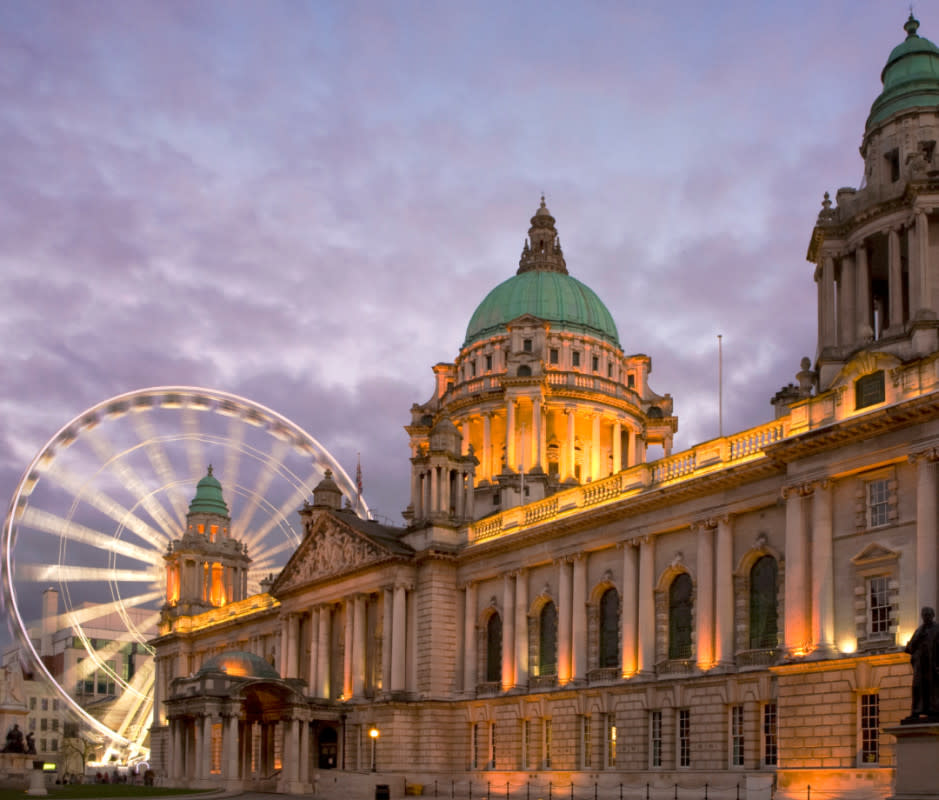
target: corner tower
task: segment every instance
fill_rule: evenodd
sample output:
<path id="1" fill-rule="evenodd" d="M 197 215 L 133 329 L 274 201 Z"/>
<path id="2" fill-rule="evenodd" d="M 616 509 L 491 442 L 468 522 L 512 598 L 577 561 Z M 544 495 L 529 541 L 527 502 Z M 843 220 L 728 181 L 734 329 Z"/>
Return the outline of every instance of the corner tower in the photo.
<path id="1" fill-rule="evenodd" d="M 597 480 L 646 460 L 647 445 L 658 445 L 668 455 L 677 425 L 669 395 L 656 395 L 647 384 L 652 362 L 646 354 L 624 355 L 612 315 L 594 291 L 569 274 L 553 217 L 542 199 L 531 221 L 516 274 L 490 291 L 471 318 L 456 362 L 435 365 L 435 392 L 428 402 L 412 406 L 409 432 L 412 461 L 411 505 L 404 514 L 412 526 L 449 521 L 452 525 L 547 496 L 563 487 Z"/>
<path id="2" fill-rule="evenodd" d="M 939 48 L 918 34 L 919 23 L 911 14 L 904 27 L 907 38 L 892 51 L 881 74 L 883 89 L 871 107 L 860 149 L 864 162 L 864 181 L 860 188 L 840 188 L 833 204 L 827 191 L 808 248 L 808 260 L 814 263 L 818 294 L 818 340 L 815 364 L 816 390 L 827 391 L 848 363 L 867 352 L 871 370 L 939 351 L 939 162 L 935 148 L 939 137 Z"/>
<path id="3" fill-rule="evenodd" d="M 166 571 L 166 600 L 163 613 L 172 617 L 195 614 L 242 599 L 247 595 L 247 572 L 251 562 L 245 545 L 231 537 L 230 528 L 231 521 L 220 483 L 214 476 L 211 464 L 205 476 L 197 483 L 196 493 L 190 504 L 186 519 L 186 530 L 181 538 L 171 541 L 164 556 Z"/>

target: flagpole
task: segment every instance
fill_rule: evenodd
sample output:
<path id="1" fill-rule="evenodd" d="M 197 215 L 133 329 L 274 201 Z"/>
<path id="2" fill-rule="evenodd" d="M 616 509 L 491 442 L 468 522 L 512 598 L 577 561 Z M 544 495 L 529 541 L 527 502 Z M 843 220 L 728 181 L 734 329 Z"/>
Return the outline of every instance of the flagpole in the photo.
<path id="1" fill-rule="evenodd" d="M 722 377 L 722 334 L 717 334 L 719 349 L 719 398 L 719 438 L 723 438 L 722 409 L 723 382 Z"/>

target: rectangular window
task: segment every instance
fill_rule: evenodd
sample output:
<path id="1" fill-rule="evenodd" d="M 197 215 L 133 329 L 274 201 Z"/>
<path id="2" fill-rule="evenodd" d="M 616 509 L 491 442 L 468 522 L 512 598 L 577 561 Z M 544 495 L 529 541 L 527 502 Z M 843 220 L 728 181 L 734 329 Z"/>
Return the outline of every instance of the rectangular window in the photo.
<path id="1" fill-rule="evenodd" d="M 635 378 L 634 374 L 630 373 L 627 377 L 627 387 L 631 389 L 635 387 Z"/>
<path id="2" fill-rule="evenodd" d="M 46 718 L 41 718 L 40 723 L 40 730 L 43 731 L 47 731 L 48 729 L 48 719 Z"/>
<path id="3" fill-rule="evenodd" d="M 57 712 L 58 710 L 59 703 L 58 699 L 53 699 L 52 704 L 52 708 L 53 712 Z"/>
<path id="4" fill-rule="evenodd" d="M 43 711 L 47 711 L 48 709 L 48 698 L 42 698 L 41 701 L 41 710 Z"/>
<path id="5" fill-rule="evenodd" d="M 59 719 L 55 718 L 54 717 L 51 721 L 51 730 L 54 731 L 58 731 L 59 729 Z"/>
<path id="6" fill-rule="evenodd" d="M 488 768 L 493 769 L 495 768 L 496 758 L 496 747 L 495 724 L 493 721 L 488 727 L 489 738 L 488 757 L 487 761 L 488 763 Z"/>
<path id="7" fill-rule="evenodd" d="M 533 344 L 531 339 L 523 339 L 523 352 L 532 352 L 533 348 Z"/>
<path id="8" fill-rule="evenodd" d="M 867 482 L 868 527 L 872 528 L 888 524 L 889 500 L 889 481 L 885 479 L 878 479 Z"/>
<path id="9" fill-rule="evenodd" d="M 485 356 L 485 366 L 487 371 L 492 371 L 492 355 L 490 354 Z"/>
<path id="10" fill-rule="evenodd" d="M 591 744 L 591 730 L 590 717 L 585 715 L 582 719 L 582 768 L 591 768 L 592 751 Z"/>
<path id="11" fill-rule="evenodd" d="M 617 728 L 615 724 L 611 722 L 608 723 L 607 738 L 607 768 L 616 768 L 616 759 L 617 755 L 616 751 L 617 739 Z"/>
<path id="12" fill-rule="evenodd" d="M 856 409 L 861 409 L 873 405 L 884 402 L 885 398 L 885 374 L 883 370 L 878 371 L 864 376 L 855 381 Z"/>
<path id="13" fill-rule="evenodd" d="M 592 372 L 599 372 L 599 356 L 592 356 Z"/>
<path id="14" fill-rule="evenodd" d="M 32 696 L 34 697 L 30 697 L 29 702 L 29 706 L 30 710 L 35 710 L 36 708 L 36 697 Z"/>
<path id="15" fill-rule="evenodd" d="M 35 731 L 36 729 L 36 719 L 34 718 L 30 718 L 29 721 L 29 730 L 31 731 Z"/>
<path id="16" fill-rule="evenodd" d="M 876 637 L 890 635 L 890 614 L 891 608 L 888 595 L 888 576 L 874 576 L 867 579 L 868 589 L 868 619 L 869 635 Z"/>
<path id="17" fill-rule="evenodd" d="M 862 764 L 879 763 L 879 694 L 860 694 L 860 760 Z"/>
<path id="18" fill-rule="evenodd" d="M 767 703 L 763 709 L 763 763 L 767 766 L 776 766 L 778 758 L 777 741 L 777 703 Z"/>
<path id="19" fill-rule="evenodd" d="M 650 718 L 650 766 L 654 768 L 662 766 L 662 711 L 652 711 Z"/>
<path id="20" fill-rule="evenodd" d="M 613 373 L 613 366 L 612 362 L 609 362 L 608 365 L 607 372 L 607 376 L 612 379 Z"/>
<path id="21" fill-rule="evenodd" d="M 680 709 L 678 712 L 678 748 L 679 752 L 678 767 L 689 767 L 691 763 L 690 746 L 691 748 L 690 731 L 690 709 Z"/>
<path id="22" fill-rule="evenodd" d="M 735 767 L 740 767 L 744 766 L 744 707 L 740 705 L 731 706 L 731 765 Z"/>
<path id="23" fill-rule="evenodd" d="M 470 361 L 470 376 L 472 377 L 476 377 L 477 373 L 477 368 L 475 360 Z"/>
<path id="24" fill-rule="evenodd" d="M 47 750 L 47 741 L 45 738 L 41 738 L 40 741 L 40 752 L 46 752 Z"/>
<path id="25" fill-rule="evenodd" d="M 559 364 L 559 350 L 556 348 L 551 348 L 549 352 L 549 359 L 551 364 L 555 365 Z"/>
<path id="26" fill-rule="evenodd" d="M 552 764 L 551 750 L 552 740 L 552 719 L 544 718 L 543 723 L 543 769 L 550 769 Z"/>
<path id="27" fill-rule="evenodd" d="M 572 367 L 579 367 L 580 363 L 581 355 L 579 351 L 572 351 Z"/>
<path id="28" fill-rule="evenodd" d="M 58 740 L 54 738 L 50 740 L 50 750 L 54 752 L 58 750 Z"/>

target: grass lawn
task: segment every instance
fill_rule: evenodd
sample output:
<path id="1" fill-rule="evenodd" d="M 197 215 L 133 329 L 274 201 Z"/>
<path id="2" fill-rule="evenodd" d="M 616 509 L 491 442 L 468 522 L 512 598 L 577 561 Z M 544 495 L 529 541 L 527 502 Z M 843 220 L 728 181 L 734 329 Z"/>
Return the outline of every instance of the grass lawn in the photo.
<path id="1" fill-rule="evenodd" d="M 125 784 L 71 784 L 63 786 L 49 786 L 47 797 L 51 800 L 58 800 L 58 798 L 120 798 L 157 797 L 187 794 L 199 794 L 198 790 L 140 786 Z M 25 789 L 0 789 L 0 800 L 23 800 L 32 796 L 27 795 Z"/>

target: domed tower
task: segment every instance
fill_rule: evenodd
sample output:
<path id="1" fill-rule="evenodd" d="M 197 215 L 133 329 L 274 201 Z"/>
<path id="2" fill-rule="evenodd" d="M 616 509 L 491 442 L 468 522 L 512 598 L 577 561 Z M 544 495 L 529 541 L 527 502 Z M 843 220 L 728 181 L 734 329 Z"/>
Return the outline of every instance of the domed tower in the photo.
<path id="1" fill-rule="evenodd" d="M 826 391 L 850 361 L 867 352 L 870 369 L 883 375 L 883 365 L 926 355 L 939 350 L 939 161 L 936 157 L 936 143 L 939 138 L 939 48 L 918 34 L 919 23 L 911 14 L 904 27 L 906 39 L 893 49 L 881 74 L 883 89 L 871 107 L 860 149 L 864 162 L 864 181 L 860 188 L 840 188 L 833 204 L 827 191 L 808 247 L 808 259 L 814 263 L 818 294 L 818 340 L 815 365 L 817 390 Z M 873 381 L 866 391 L 876 390 Z"/>
<path id="2" fill-rule="evenodd" d="M 409 427 L 412 459 L 412 502 L 405 514 L 413 526 L 428 521 L 433 514 L 450 513 L 469 520 L 545 496 L 564 486 L 598 480 L 645 460 L 647 445 L 659 445 L 667 455 L 677 426 L 670 395 L 658 396 L 647 385 L 652 362 L 646 355 L 624 355 L 612 315 L 594 291 L 569 274 L 553 218 L 543 198 L 530 223 L 516 274 L 493 289 L 474 312 L 456 362 L 435 365 L 436 387 L 429 402 L 413 405 Z M 436 451 L 438 462 L 446 451 L 451 476 L 462 476 L 444 486 L 433 455 Z M 455 441 L 442 450 L 435 446 L 442 425 Z M 471 485 L 472 500 L 457 500 L 464 485 Z M 472 475 L 460 456 L 474 459 Z"/>
<path id="3" fill-rule="evenodd" d="M 199 481 L 186 518 L 186 531 L 181 538 L 171 541 L 164 556 L 166 568 L 166 601 L 164 612 L 171 617 L 195 614 L 242 599 L 247 595 L 247 572 L 251 562 L 245 545 L 231 537 L 229 511 L 224 499 L 221 484 L 214 476 L 211 464 L 205 476 Z"/>

